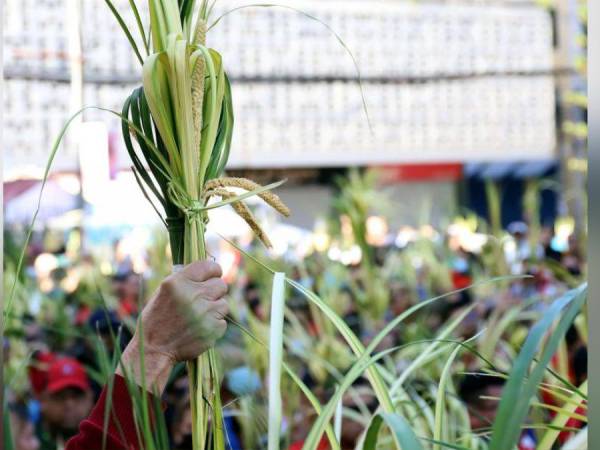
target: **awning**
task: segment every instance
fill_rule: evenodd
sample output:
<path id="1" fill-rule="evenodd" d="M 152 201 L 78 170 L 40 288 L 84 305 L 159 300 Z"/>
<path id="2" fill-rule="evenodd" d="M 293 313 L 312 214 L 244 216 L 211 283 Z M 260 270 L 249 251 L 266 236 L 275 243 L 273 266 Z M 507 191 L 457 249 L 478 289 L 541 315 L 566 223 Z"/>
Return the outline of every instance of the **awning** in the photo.
<path id="1" fill-rule="evenodd" d="M 9 198 L 4 200 L 4 222 L 10 224 L 29 224 L 31 221 L 36 210 L 42 184 L 40 181 L 32 182 L 28 181 L 8 186 L 4 186 L 4 192 L 10 193 Z M 78 196 L 68 192 L 62 189 L 56 181 L 50 180 L 46 183 L 44 190 L 37 219 L 38 223 L 46 223 L 49 219 L 61 216 L 68 212 L 79 208 L 80 204 Z"/>
<path id="2" fill-rule="evenodd" d="M 540 161 L 528 161 L 514 162 L 492 163 L 483 162 L 479 163 L 466 163 L 464 166 L 464 173 L 465 177 L 473 177 L 489 179 L 498 179 L 507 177 L 522 178 L 533 178 L 545 176 L 557 166 L 557 160 L 542 160 Z"/>

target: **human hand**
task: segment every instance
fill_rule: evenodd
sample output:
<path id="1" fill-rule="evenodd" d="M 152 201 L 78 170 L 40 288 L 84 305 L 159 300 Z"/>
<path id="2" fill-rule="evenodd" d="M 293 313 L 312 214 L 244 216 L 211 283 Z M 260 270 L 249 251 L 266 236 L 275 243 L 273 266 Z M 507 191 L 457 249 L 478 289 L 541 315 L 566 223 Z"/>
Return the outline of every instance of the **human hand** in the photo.
<path id="1" fill-rule="evenodd" d="M 226 327 L 225 317 L 228 313 L 228 306 L 223 297 L 227 292 L 227 284 L 221 279 L 222 271 L 218 264 L 208 261 L 199 261 L 186 266 L 179 272 L 171 275 L 162 282 L 157 292 L 143 309 L 135 335 L 125 350 L 121 361 L 126 368 L 131 370 L 136 381 L 141 385 L 140 348 L 143 344 L 144 356 L 144 375 L 147 386 L 163 390 L 172 366 L 179 361 L 192 360 L 210 348 L 225 333 Z M 122 366 L 117 373 L 122 374 Z"/>

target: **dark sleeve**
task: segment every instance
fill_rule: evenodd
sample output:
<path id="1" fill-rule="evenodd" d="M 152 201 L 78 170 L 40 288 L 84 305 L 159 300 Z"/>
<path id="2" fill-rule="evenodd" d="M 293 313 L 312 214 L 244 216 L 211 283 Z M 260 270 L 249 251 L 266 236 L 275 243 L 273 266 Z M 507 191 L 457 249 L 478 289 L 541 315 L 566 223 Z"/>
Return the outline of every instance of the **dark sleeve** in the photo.
<path id="1" fill-rule="evenodd" d="M 103 448 L 103 440 L 105 425 L 105 412 L 108 399 L 108 385 L 103 388 L 101 395 L 88 418 L 80 424 L 79 433 L 68 441 L 65 450 L 137 450 L 141 448 L 135 426 L 132 401 L 126 382 L 122 376 L 115 375 L 112 391 L 110 409 L 105 444 Z M 148 404 L 153 404 L 151 397 Z"/>

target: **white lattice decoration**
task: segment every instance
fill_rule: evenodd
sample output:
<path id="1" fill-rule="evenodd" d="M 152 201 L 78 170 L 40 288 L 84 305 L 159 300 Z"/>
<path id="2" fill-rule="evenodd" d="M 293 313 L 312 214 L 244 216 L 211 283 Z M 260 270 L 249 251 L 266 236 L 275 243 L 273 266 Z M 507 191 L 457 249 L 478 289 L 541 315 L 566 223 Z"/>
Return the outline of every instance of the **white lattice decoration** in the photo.
<path id="1" fill-rule="evenodd" d="M 553 69 L 553 57 L 550 16 L 542 9 L 532 6 L 425 4 L 386 1 L 282 0 L 278 1 L 318 17 L 337 31 L 354 53 L 364 78 L 374 133 L 368 131 L 351 58 L 326 28 L 298 13 L 280 8 L 243 9 L 225 17 L 210 33 L 209 44 L 220 50 L 233 81 L 236 122 L 232 166 L 268 167 L 315 166 L 417 161 L 520 159 L 552 157 L 555 145 L 554 88 L 552 77 L 538 74 Z M 9 77 L 5 92 L 5 173 L 21 166 L 43 167 L 53 140 L 69 113 L 69 85 L 47 79 L 69 80 L 64 0 L 5 0 L 4 37 L 5 70 Z M 119 110 L 141 73 L 129 44 L 103 1 L 82 0 L 82 34 L 85 72 L 84 103 Z M 77 168 L 76 148 L 68 143 L 58 156 L 56 167 L 65 170 Z M 105 120 L 112 131 L 120 129 L 117 118 L 90 110 L 84 118 Z M 213 17 L 250 1 L 220 0 Z M 507 73 L 539 73 L 528 76 L 469 76 Z M 129 0 L 114 0 L 117 9 L 127 12 Z M 132 14 L 123 15 L 135 35 L 135 21 Z M 326 78 L 347 80 L 325 83 Z M 143 20 L 147 23 L 147 12 L 142 8 Z M 119 159 L 126 167 L 127 157 Z"/>
<path id="2" fill-rule="evenodd" d="M 369 132 L 358 89 L 354 84 L 341 83 L 327 84 L 242 84 L 234 87 L 235 111 L 239 118 L 234 135 L 234 147 L 229 166 L 239 167 L 340 166 L 355 164 L 431 161 L 464 161 L 545 159 L 555 146 L 553 81 L 552 77 L 503 77 L 409 85 L 378 84 L 365 87 L 369 102 L 369 111 L 373 126 L 373 135 Z"/>

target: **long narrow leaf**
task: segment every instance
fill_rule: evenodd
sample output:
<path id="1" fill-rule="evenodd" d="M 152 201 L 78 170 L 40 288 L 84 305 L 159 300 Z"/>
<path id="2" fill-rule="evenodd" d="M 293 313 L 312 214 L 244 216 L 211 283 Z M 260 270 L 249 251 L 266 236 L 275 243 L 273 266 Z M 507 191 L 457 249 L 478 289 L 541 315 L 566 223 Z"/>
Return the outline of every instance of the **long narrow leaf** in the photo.
<path id="1" fill-rule="evenodd" d="M 208 30 L 212 29 L 215 26 L 224 18 L 230 14 L 243 9 L 252 8 L 281 8 L 293 11 L 318 23 L 325 27 L 335 38 L 351 58 L 356 72 L 361 95 L 362 103 L 369 128 L 373 133 L 372 126 L 362 83 L 362 78 L 359 65 L 353 53 L 338 33 L 329 25 L 320 19 L 304 11 L 290 6 L 265 3 L 260 4 L 253 4 L 236 7 L 224 13 L 220 16 L 209 26 Z"/>
<path id="2" fill-rule="evenodd" d="M 280 386 L 283 343 L 284 301 L 284 286 L 285 275 L 282 273 L 275 273 L 273 280 L 270 323 L 269 356 L 269 388 L 268 411 L 269 420 L 268 445 L 268 450 L 278 450 L 280 447 L 280 441 L 282 405 Z"/>
<path id="3" fill-rule="evenodd" d="M 545 373 L 546 367 L 556 348 L 582 306 L 586 298 L 587 285 L 585 284 L 578 288 L 568 292 L 554 302 L 544 314 L 541 320 L 535 324 L 530 333 L 514 364 L 508 381 L 504 389 L 496 420 L 493 427 L 490 450 L 512 450 L 519 437 L 519 426 L 526 416 L 529 408 L 529 403 Z M 531 372 L 527 381 L 523 383 L 525 377 L 545 336 L 559 316 L 560 320 L 551 336 L 537 365 Z"/>
<path id="4" fill-rule="evenodd" d="M 401 445 L 403 450 L 422 450 L 422 446 L 417 437 L 414 433 L 409 423 L 404 418 L 397 414 L 380 413 L 374 416 L 367 430 L 365 441 L 363 446 L 363 450 L 377 450 L 377 445 L 379 432 L 384 422 L 388 427 L 397 437 Z"/>
<path id="5" fill-rule="evenodd" d="M 111 0 L 105 0 L 105 2 L 113 14 L 127 38 L 137 58 L 141 65 L 143 65 L 144 61 L 139 50 L 137 45 L 122 17 L 118 12 Z"/>

